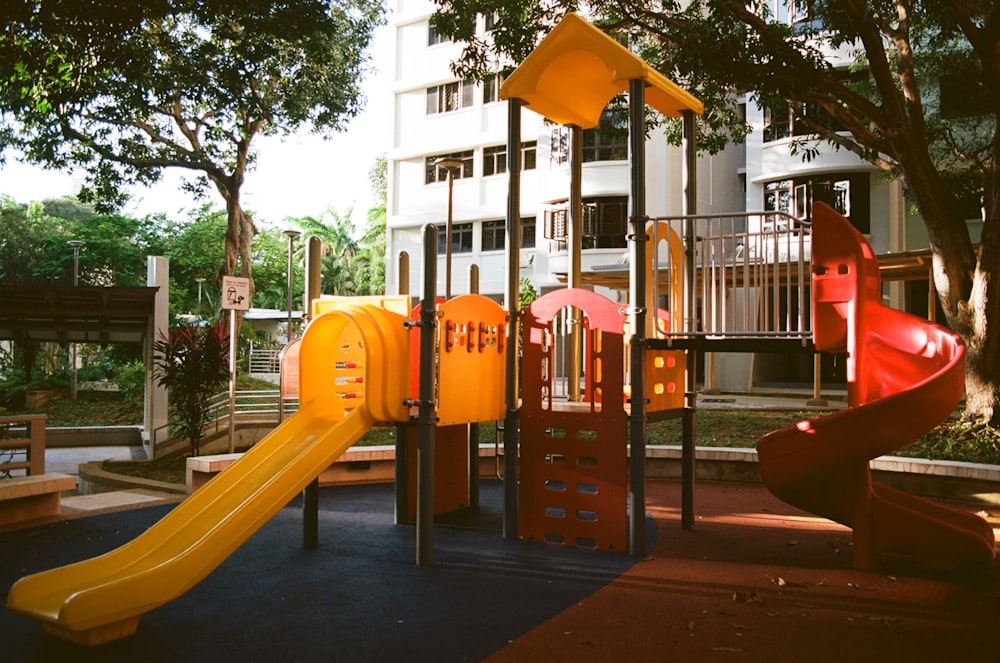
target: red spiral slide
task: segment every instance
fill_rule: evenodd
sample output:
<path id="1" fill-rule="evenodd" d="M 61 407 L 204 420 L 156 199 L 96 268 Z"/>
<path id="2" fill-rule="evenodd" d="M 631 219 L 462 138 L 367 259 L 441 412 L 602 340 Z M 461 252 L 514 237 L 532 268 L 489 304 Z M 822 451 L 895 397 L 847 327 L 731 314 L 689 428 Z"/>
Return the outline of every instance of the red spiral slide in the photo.
<path id="1" fill-rule="evenodd" d="M 965 349 L 957 335 L 928 321 L 882 305 L 878 263 L 870 246 L 845 218 L 824 204 L 815 204 L 813 216 L 813 335 L 817 350 L 847 353 L 848 409 L 773 432 L 758 440 L 759 469 L 770 492 L 788 503 L 853 528 L 854 567 L 869 570 L 889 555 L 908 557 L 929 569 L 991 570 L 995 555 L 994 532 L 984 519 L 872 482 L 868 461 L 912 443 L 952 413 L 964 394 Z"/>

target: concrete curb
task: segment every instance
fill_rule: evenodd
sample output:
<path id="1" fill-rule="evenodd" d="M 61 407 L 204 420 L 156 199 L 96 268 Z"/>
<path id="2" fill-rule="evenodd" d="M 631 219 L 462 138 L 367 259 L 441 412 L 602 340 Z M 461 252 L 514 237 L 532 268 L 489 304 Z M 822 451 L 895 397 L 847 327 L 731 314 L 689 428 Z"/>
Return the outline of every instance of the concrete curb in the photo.
<path id="1" fill-rule="evenodd" d="M 1000 508 L 1000 466 L 886 456 L 871 461 L 874 481 L 923 497 L 962 501 Z M 696 481 L 760 483 L 756 449 L 747 448 L 696 447 Z M 101 461 L 79 465 L 79 489 L 82 494 L 139 488 L 182 494 L 187 492 L 187 485 L 139 479 L 103 471 Z M 391 480 L 395 449 L 391 446 L 354 447 L 333 465 L 350 464 L 350 483 Z M 680 479 L 680 446 L 655 446 L 647 448 L 647 479 Z M 492 476 L 495 458 L 494 445 L 484 445 L 480 447 L 481 476 Z M 326 477 L 338 476 L 327 471 L 324 483 L 338 483 Z"/>

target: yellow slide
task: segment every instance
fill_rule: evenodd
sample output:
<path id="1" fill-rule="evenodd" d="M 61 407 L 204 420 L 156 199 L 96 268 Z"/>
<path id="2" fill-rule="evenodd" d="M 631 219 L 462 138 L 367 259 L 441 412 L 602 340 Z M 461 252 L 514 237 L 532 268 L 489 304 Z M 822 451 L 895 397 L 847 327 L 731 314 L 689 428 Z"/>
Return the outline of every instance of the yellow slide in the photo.
<path id="1" fill-rule="evenodd" d="M 373 423 L 363 404 L 338 422 L 318 417 L 306 409 L 294 415 L 236 462 L 166 515 L 161 521 L 132 541 L 105 555 L 23 578 L 12 587 L 8 597 L 9 609 L 40 621 L 51 634 L 83 644 L 96 644 L 135 633 L 140 615 L 182 595 L 213 570 L 369 429 Z"/>
<path id="2" fill-rule="evenodd" d="M 10 590 L 6 605 L 11 611 L 41 621 L 48 633 L 82 644 L 97 644 L 134 634 L 141 615 L 182 595 L 204 578 L 376 423 L 407 415 L 402 403 L 408 376 L 397 368 L 408 351 L 401 317 L 373 306 L 358 306 L 346 311 L 335 311 L 316 317 L 305 334 L 300 362 L 302 393 L 301 409 L 210 482 L 182 502 L 155 525 L 134 540 L 102 556 L 21 578 Z M 363 361 L 349 362 L 352 366 L 364 364 L 363 394 L 352 394 L 349 401 L 337 394 L 335 365 L 345 351 L 340 335 L 350 329 L 361 342 Z M 344 403 L 357 406 L 345 413 Z"/>

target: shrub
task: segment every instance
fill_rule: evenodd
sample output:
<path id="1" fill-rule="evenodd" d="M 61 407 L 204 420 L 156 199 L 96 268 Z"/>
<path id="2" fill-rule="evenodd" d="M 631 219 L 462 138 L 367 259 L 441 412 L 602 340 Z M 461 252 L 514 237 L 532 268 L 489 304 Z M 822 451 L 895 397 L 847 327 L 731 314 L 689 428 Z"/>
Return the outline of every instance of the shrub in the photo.
<path id="1" fill-rule="evenodd" d="M 143 363 L 138 361 L 128 363 L 119 370 L 117 378 L 117 384 L 119 389 L 126 401 L 134 403 L 142 400 L 145 388 L 146 367 Z"/>
<path id="2" fill-rule="evenodd" d="M 158 384 L 167 388 L 170 393 L 170 409 L 173 416 L 178 422 L 177 431 L 188 437 L 193 455 L 200 454 L 200 441 L 203 430 L 209 419 L 209 400 L 229 379 L 227 336 L 224 323 L 208 326 L 200 326 L 196 324 L 182 324 L 171 329 L 168 338 L 161 337 L 154 344 L 154 376 Z"/>

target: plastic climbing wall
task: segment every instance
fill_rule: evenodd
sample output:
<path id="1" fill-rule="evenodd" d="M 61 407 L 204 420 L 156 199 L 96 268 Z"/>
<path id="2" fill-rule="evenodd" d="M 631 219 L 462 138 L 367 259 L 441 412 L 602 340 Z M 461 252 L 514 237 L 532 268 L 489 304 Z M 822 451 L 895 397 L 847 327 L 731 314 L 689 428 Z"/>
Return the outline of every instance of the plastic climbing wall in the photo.
<path id="1" fill-rule="evenodd" d="M 519 504 L 518 532 L 522 538 L 569 546 L 624 551 L 627 546 L 627 449 L 626 418 L 623 402 L 624 368 L 624 319 L 617 304 L 588 290 L 564 289 L 547 294 L 531 304 L 522 321 L 522 404 L 520 413 Z M 586 387 L 579 401 L 573 402 L 557 397 L 559 382 L 567 380 L 557 354 L 566 351 L 566 344 L 560 341 L 556 320 L 568 307 L 581 313 L 571 318 L 580 320 L 582 349 L 582 381 Z"/>

